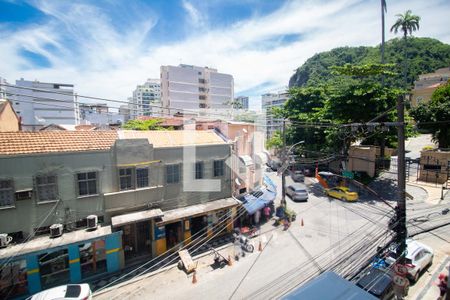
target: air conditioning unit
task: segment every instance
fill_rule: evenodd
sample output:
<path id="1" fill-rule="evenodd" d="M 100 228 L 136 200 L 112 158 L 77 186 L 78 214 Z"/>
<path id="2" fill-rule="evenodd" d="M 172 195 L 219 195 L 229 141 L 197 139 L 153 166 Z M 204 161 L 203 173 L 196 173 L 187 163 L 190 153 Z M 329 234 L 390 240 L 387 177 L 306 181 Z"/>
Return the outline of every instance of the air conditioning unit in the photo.
<path id="1" fill-rule="evenodd" d="M 97 229 L 98 223 L 98 216 L 96 215 L 89 215 L 87 218 L 87 229 L 89 230 L 93 230 Z"/>
<path id="2" fill-rule="evenodd" d="M 12 240 L 13 239 L 12 237 L 7 235 L 8 234 L 2 233 L 4 234 L 0 234 L 0 248 L 6 247 Z"/>
<path id="3" fill-rule="evenodd" d="M 63 225 L 61 224 L 54 224 L 50 226 L 50 237 L 53 238 L 61 236 L 63 233 Z"/>

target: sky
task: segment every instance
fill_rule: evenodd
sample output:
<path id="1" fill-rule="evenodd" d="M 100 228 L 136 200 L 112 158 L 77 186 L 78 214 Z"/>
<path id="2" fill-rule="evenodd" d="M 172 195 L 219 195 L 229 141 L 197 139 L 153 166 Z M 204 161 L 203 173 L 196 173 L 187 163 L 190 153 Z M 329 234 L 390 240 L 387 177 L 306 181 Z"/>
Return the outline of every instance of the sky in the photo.
<path id="1" fill-rule="evenodd" d="M 216 68 L 219 72 L 234 75 L 235 96 L 244 95 L 250 97 L 250 108 L 260 109 L 260 94 L 283 90 L 296 69 L 316 53 L 344 46 L 375 46 L 381 42 L 380 0 L 290 1 L 286 0 L 129 0 L 125 1 L 117 0 L 51 0 L 0 0 L 0 76 L 12 84 L 17 79 L 33 80 L 74 84 L 77 94 L 101 97 L 126 101 L 138 84 L 143 84 L 147 78 L 159 78 L 160 65 L 177 65 L 181 63 Z M 396 36 L 388 31 L 396 18 L 396 14 L 403 13 L 408 9 L 421 17 L 420 29 L 415 36 L 436 38 L 450 45 L 450 0 L 387 0 L 386 40 Z"/>

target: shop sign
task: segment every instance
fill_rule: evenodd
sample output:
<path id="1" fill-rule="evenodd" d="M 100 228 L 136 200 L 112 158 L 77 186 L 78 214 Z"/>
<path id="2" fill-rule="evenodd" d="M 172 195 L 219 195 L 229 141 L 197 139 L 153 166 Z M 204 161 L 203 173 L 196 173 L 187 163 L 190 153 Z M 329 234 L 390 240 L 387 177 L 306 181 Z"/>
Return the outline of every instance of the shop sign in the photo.
<path id="1" fill-rule="evenodd" d="M 165 226 L 159 226 L 161 227 L 155 226 L 155 239 L 160 239 L 165 238 Z"/>

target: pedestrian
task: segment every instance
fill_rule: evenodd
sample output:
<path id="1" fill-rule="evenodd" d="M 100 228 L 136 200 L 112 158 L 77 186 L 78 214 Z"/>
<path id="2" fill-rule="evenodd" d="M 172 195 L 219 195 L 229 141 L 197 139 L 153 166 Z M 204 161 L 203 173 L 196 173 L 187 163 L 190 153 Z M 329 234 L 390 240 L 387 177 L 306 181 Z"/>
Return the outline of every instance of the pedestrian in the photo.
<path id="1" fill-rule="evenodd" d="M 270 218 L 271 210 L 269 206 L 266 206 L 264 209 L 264 214 L 266 221 L 266 222 L 270 220 Z"/>
<path id="2" fill-rule="evenodd" d="M 438 278 L 439 279 L 439 283 L 437 285 L 440 291 L 440 297 L 437 299 L 444 299 L 445 295 L 447 291 L 447 288 L 448 276 L 443 273 L 441 273 Z"/>
<path id="3" fill-rule="evenodd" d="M 260 222 L 261 211 L 259 210 L 258 209 L 255 213 L 254 217 L 255 225 L 258 226 Z"/>

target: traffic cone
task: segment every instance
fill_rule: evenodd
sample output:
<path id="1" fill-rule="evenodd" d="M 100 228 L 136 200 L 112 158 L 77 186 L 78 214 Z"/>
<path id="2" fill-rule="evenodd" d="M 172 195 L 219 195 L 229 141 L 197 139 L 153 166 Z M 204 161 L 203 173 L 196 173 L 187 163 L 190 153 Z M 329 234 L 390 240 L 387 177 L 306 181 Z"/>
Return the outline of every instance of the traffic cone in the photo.
<path id="1" fill-rule="evenodd" d="M 228 255 L 228 266 L 232 266 L 232 260 L 231 255 Z"/>
<path id="2" fill-rule="evenodd" d="M 192 284 L 196 284 L 197 283 L 196 272 L 195 270 L 193 273 Z"/>
<path id="3" fill-rule="evenodd" d="M 262 244 L 260 239 L 259 244 L 258 251 L 262 252 L 260 251 L 264 250 L 262 248 Z"/>
<path id="4" fill-rule="evenodd" d="M 301 222 L 301 226 L 304 226 L 304 222 L 302 217 Z"/>

